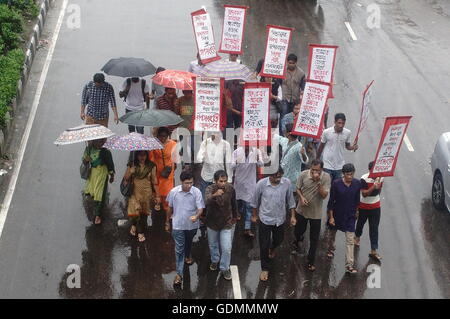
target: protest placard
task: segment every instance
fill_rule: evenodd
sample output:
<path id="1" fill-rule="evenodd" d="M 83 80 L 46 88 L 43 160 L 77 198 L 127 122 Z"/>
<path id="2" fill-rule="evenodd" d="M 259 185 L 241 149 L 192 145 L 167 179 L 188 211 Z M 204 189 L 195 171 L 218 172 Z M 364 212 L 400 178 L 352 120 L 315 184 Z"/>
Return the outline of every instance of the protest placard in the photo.
<path id="1" fill-rule="evenodd" d="M 270 146 L 270 140 L 269 138 L 270 134 L 269 118 L 270 108 L 270 97 L 271 83 L 245 83 L 244 88 L 244 96 L 242 110 L 242 138 L 245 145 L 250 145 L 254 146 L 263 144 L 266 145 L 268 141 Z"/>
<path id="2" fill-rule="evenodd" d="M 327 83 L 307 80 L 306 82 L 299 113 L 295 120 L 292 134 L 316 138 L 320 138 L 321 133 L 323 130 L 324 120 L 323 120 L 327 98 L 329 93 L 330 85 Z"/>
<path id="3" fill-rule="evenodd" d="M 279 78 L 285 79 L 286 71 L 286 63 L 287 53 L 289 48 L 291 36 L 294 29 L 292 28 L 281 27 L 279 26 L 267 25 L 266 49 L 263 67 L 260 76 Z"/>
<path id="4" fill-rule="evenodd" d="M 400 116 L 398 117 L 390 117 L 386 118 L 382 134 L 377 151 L 374 165 L 369 175 L 370 178 L 373 178 L 389 176 L 393 176 L 395 169 L 401 145 L 410 120 L 413 116 Z"/>
<path id="5" fill-rule="evenodd" d="M 209 14 L 203 9 L 199 10 L 191 13 L 192 22 L 198 51 L 201 60 L 203 64 L 206 64 L 213 61 L 221 59 L 218 55 L 215 45 L 214 35 L 211 20 Z"/>
<path id="6" fill-rule="evenodd" d="M 334 70 L 336 55 L 336 53 L 338 46 L 328 45 L 310 44 L 309 47 L 308 70 L 308 74 L 307 79 L 326 83 L 330 84 L 330 94 L 329 98 L 333 98 L 332 90 Z"/>
<path id="7" fill-rule="evenodd" d="M 356 136 L 354 142 L 355 143 L 357 143 L 359 138 L 359 134 L 363 131 L 366 126 L 368 117 L 370 112 L 371 105 L 372 85 L 374 81 L 371 81 L 369 85 L 366 88 L 363 93 L 363 98 L 361 111 L 360 120 Z"/>
<path id="8" fill-rule="evenodd" d="M 244 52 L 242 47 L 243 41 L 245 28 L 246 14 L 248 7 L 244 6 L 238 6 L 224 5 L 225 8 L 223 24 L 221 42 L 219 52 L 223 53 L 236 54 L 240 55 Z"/>
<path id="9" fill-rule="evenodd" d="M 224 86 L 224 80 L 217 78 L 206 78 L 199 77 L 193 78 L 194 98 L 194 131 L 206 132 L 217 132 L 221 131 L 221 118 L 222 98 L 222 94 Z"/>

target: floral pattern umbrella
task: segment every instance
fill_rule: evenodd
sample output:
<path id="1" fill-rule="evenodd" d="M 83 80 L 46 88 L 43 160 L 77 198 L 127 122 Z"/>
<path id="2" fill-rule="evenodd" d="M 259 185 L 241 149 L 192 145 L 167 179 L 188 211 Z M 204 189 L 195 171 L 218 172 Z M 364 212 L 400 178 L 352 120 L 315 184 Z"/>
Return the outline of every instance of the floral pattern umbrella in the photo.
<path id="1" fill-rule="evenodd" d="M 153 83 L 160 85 L 165 87 L 178 89 L 183 90 L 193 90 L 193 83 L 192 78 L 197 76 L 196 74 L 185 71 L 175 70 L 167 70 L 157 73 L 152 79 Z"/>
<path id="2" fill-rule="evenodd" d="M 163 149 L 163 146 L 158 139 L 148 136 L 134 132 L 123 136 L 114 136 L 108 139 L 104 146 L 104 147 L 112 150 L 133 151 L 146 150 L 150 150 Z"/>
<path id="3" fill-rule="evenodd" d="M 223 60 L 213 62 L 206 64 L 198 74 L 203 77 L 219 78 L 223 78 L 226 80 L 238 80 L 249 81 L 252 76 L 252 71 L 246 66 L 242 64 L 235 62 Z"/>
<path id="4" fill-rule="evenodd" d="M 94 140 L 107 138 L 111 137 L 115 135 L 111 130 L 99 124 L 94 124 L 90 125 L 83 125 L 65 130 L 58 138 L 53 144 L 60 145 L 65 145 L 72 144 Z"/>

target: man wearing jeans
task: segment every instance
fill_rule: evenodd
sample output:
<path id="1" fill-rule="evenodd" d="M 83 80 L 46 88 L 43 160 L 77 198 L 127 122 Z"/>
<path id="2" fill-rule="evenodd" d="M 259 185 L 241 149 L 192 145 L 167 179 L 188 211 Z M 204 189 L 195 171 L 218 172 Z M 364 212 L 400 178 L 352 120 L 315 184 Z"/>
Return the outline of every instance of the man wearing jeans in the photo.
<path id="1" fill-rule="evenodd" d="M 359 215 L 358 217 L 355 235 L 355 245 L 360 246 L 360 238 L 363 232 L 363 229 L 367 219 L 369 223 L 369 234 L 371 249 L 369 256 L 377 261 L 381 261 L 381 256 L 377 253 L 378 245 L 378 228 L 380 220 L 381 210 L 380 199 L 380 195 L 383 182 L 383 178 L 374 179 L 368 177 L 370 173 L 365 173 L 361 178 L 361 183 L 362 187 L 361 194 L 361 202 L 359 208 Z M 369 163 L 368 168 L 370 172 L 374 165 L 374 161 Z"/>
<path id="2" fill-rule="evenodd" d="M 324 130 L 321 139 L 321 143 L 317 152 L 317 158 L 320 159 L 323 153 L 324 170 L 330 174 L 332 182 L 337 179 L 340 179 L 342 175 L 342 168 L 345 162 L 344 157 L 344 149 L 355 151 L 359 148 L 356 143 L 350 144 L 351 131 L 345 128 L 346 118 L 344 113 L 337 113 L 335 116 L 335 122 L 334 126 Z"/>
<path id="3" fill-rule="evenodd" d="M 261 265 L 262 270 L 260 276 L 260 281 L 268 281 L 270 262 L 275 256 L 275 249 L 283 242 L 284 236 L 284 226 L 286 218 L 287 208 L 291 213 L 291 224 L 293 227 L 296 223 L 295 212 L 295 200 L 291 188 L 291 184 L 289 179 L 283 177 L 283 171 L 281 167 L 277 172 L 261 180 L 257 184 L 256 191 L 251 205 L 253 208 L 252 221 L 256 223 L 259 217 L 259 238 Z"/>
<path id="4" fill-rule="evenodd" d="M 335 249 L 334 243 L 337 229 L 345 233 L 346 243 L 346 272 L 351 273 L 357 273 L 357 270 L 353 267 L 354 263 L 354 244 L 355 232 L 356 214 L 360 201 L 361 182 L 357 179 L 353 178 L 355 172 L 355 168 L 353 164 L 345 164 L 342 169 L 344 177 L 333 182 L 330 192 L 330 196 L 328 204 L 329 220 L 328 224 L 330 228 L 327 257 L 333 258 Z"/>
<path id="5" fill-rule="evenodd" d="M 252 239 L 255 236 L 251 230 L 251 221 L 252 211 L 251 204 L 256 187 L 257 175 L 257 169 L 264 166 L 264 159 L 261 151 L 255 147 L 251 147 L 247 145 L 247 146 L 237 148 L 233 153 L 231 167 L 234 171 L 234 188 L 236 192 L 236 197 L 238 201 L 238 207 L 240 212 L 243 213 L 245 221 L 244 224 L 244 234 Z"/>
<path id="6" fill-rule="evenodd" d="M 220 272 L 225 280 L 232 280 L 230 269 L 232 243 L 237 214 L 236 194 L 233 187 L 228 182 L 228 174 L 223 170 L 219 170 L 214 175 L 214 183 L 206 188 L 205 196 L 206 208 L 206 223 L 208 234 L 208 240 L 211 258 L 210 270 L 215 271 L 219 264 Z"/>
<path id="7" fill-rule="evenodd" d="M 180 175 L 181 184 L 171 190 L 167 197 L 167 201 L 169 205 L 169 209 L 166 218 L 166 231 L 170 231 L 170 219 L 172 219 L 172 235 L 175 242 L 176 271 L 177 273 L 174 280 L 174 285 L 181 285 L 185 260 L 187 264 L 192 264 L 192 261 L 188 261 L 190 257 L 191 248 L 193 239 L 199 227 L 199 219 L 205 207 L 200 190 L 193 186 L 193 176 L 191 172 L 187 171 L 183 171 Z"/>
<path id="8" fill-rule="evenodd" d="M 149 86 L 144 79 L 140 79 L 139 77 L 134 77 L 132 78 L 128 78 L 123 82 L 121 90 L 119 93 L 119 96 L 124 99 L 125 108 L 127 113 L 135 111 L 142 111 L 148 106 L 150 89 Z M 141 134 L 144 134 L 144 127 L 139 127 L 131 125 L 128 125 L 128 129 L 130 133 L 136 131 Z"/>
<path id="9" fill-rule="evenodd" d="M 312 161 L 310 169 L 302 172 L 297 181 L 297 193 L 299 198 L 299 202 L 297 208 L 297 222 L 294 233 L 295 239 L 293 245 L 296 252 L 299 247 L 299 242 L 303 241 L 303 236 L 306 230 L 308 222 L 310 226 L 310 246 L 308 256 L 308 270 L 312 271 L 316 270 L 314 265 L 316 250 L 320 235 L 322 212 L 322 203 L 329 193 L 330 187 L 330 178 L 329 174 L 323 171 L 323 162 L 317 159 Z"/>

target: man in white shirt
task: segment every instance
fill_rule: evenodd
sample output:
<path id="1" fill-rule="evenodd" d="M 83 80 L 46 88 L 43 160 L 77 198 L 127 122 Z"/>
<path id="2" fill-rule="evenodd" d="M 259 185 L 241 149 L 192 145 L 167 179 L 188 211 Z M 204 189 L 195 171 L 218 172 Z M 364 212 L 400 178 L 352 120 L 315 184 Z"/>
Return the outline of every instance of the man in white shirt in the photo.
<path id="1" fill-rule="evenodd" d="M 190 72 L 199 75 L 201 70 L 203 69 L 204 65 L 202 62 L 200 58 L 200 56 L 197 52 L 197 60 L 191 61 L 188 68 L 188 72 Z"/>
<path id="2" fill-rule="evenodd" d="M 351 151 L 356 151 L 359 146 L 355 143 L 351 144 L 350 140 L 351 136 L 351 131 L 345 128 L 346 118 L 344 113 L 337 113 L 335 116 L 335 122 L 334 126 L 324 130 L 321 138 L 321 142 L 318 149 L 316 158 L 320 159 L 323 152 L 324 171 L 330 174 L 332 182 L 342 177 L 342 168 L 345 163 L 344 156 L 344 149 Z"/>
<path id="3" fill-rule="evenodd" d="M 228 175 L 228 182 L 232 183 L 231 164 L 231 145 L 225 140 L 223 140 L 221 132 L 214 132 L 211 137 L 207 138 L 201 143 L 199 151 L 197 155 L 197 162 L 203 163 L 201 174 L 202 180 L 199 187 L 202 192 L 203 197 L 204 196 L 206 187 L 212 184 L 214 180 L 214 173 L 219 170 L 225 170 Z"/>
<path id="4" fill-rule="evenodd" d="M 233 152 L 232 157 L 231 167 L 234 171 L 234 187 L 240 213 L 244 213 L 245 219 L 244 234 L 249 237 L 255 237 L 251 230 L 251 221 L 252 209 L 251 204 L 256 189 L 257 175 L 257 168 L 264 166 L 264 159 L 261 151 L 255 147 L 250 148 L 249 146 L 242 147 L 242 146 Z"/>
<path id="5" fill-rule="evenodd" d="M 135 111 L 139 111 L 143 110 L 148 107 L 149 99 L 149 93 L 150 91 L 149 86 L 144 79 L 140 79 L 139 77 L 135 77 L 131 78 L 128 78 L 123 82 L 119 96 L 124 99 L 125 108 L 127 113 Z M 144 134 L 144 127 L 136 127 L 132 125 L 128 125 L 128 129 L 130 133 L 136 131 L 141 134 Z"/>

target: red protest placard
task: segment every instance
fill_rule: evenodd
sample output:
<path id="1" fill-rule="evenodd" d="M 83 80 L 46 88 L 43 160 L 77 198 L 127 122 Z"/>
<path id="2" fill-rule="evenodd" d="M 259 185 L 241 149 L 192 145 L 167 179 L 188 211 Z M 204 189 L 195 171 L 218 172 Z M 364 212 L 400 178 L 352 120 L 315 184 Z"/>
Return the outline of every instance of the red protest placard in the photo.
<path id="1" fill-rule="evenodd" d="M 310 137 L 318 139 L 323 131 L 324 120 L 323 119 L 326 108 L 326 104 L 329 93 L 330 85 L 327 83 L 307 80 L 306 82 L 299 113 L 295 120 L 292 134 L 297 135 Z"/>
<path id="2" fill-rule="evenodd" d="M 333 98 L 332 87 L 333 86 L 334 70 L 336 55 L 336 53 L 338 46 L 328 45 L 310 44 L 309 47 L 308 70 L 308 74 L 307 79 L 317 81 L 324 82 L 330 84 L 331 89 L 329 98 Z"/>
<path id="3" fill-rule="evenodd" d="M 360 120 L 356 136 L 354 142 L 355 143 L 357 143 L 359 138 L 359 134 L 363 131 L 366 125 L 368 117 L 370 112 L 371 104 L 371 98 L 372 92 L 371 88 L 374 81 L 371 81 L 369 85 L 366 88 L 363 93 L 363 98 L 361 112 Z"/>
<path id="4" fill-rule="evenodd" d="M 203 64 L 206 64 L 220 59 L 220 56 L 218 56 L 215 46 L 214 34 L 210 17 L 208 13 L 203 9 L 199 10 L 191 13 L 192 23 L 198 51 L 201 60 Z"/>
<path id="5" fill-rule="evenodd" d="M 264 62 L 260 76 L 279 78 L 284 79 L 286 74 L 286 63 L 287 53 L 289 49 L 290 41 L 294 28 L 279 27 L 279 26 L 267 25 L 266 48 Z"/>
<path id="6" fill-rule="evenodd" d="M 242 47 L 245 29 L 246 15 L 248 7 L 244 6 L 238 6 L 224 5 L 225 8 L 223 24 L 221 42 L 219 52 L 224 53 L 243 55 L 243 49 Z"/>
<path id="7" fill-rule="evenodd" d="M 373 178 L 389 176 L 393 176 L 402 142 L 412 116 L 400 116 L 398 117 L 390 117 L 386 118 L 385 123 L 375 159 L 375 163 L 369 175 L 370 178 Z"/>
<path id="8" fill-rule="evenodd" d="M 242 128 L 241 135 L 243 144 L 255 146 L 256 145 L 267 145 L 268 141 L 270 146 L 270 119 L 269 115 L 270 111 L 270 103 L 271 83 L 245 83 L 244 87 L 242 111 Z"/>
<path id="9" fill-rule="evenodd" d="M 207 78 L 197 77 L 193 79 L 194 105 L 194 126 L 194 131 L 198 131 L 202 132 L 206 131 L 211 132 L 217 132 L 221 131 L 221 121 L 222 99 L 222 95 L 224 88 L 224 80 L 217 78 Z"/>

